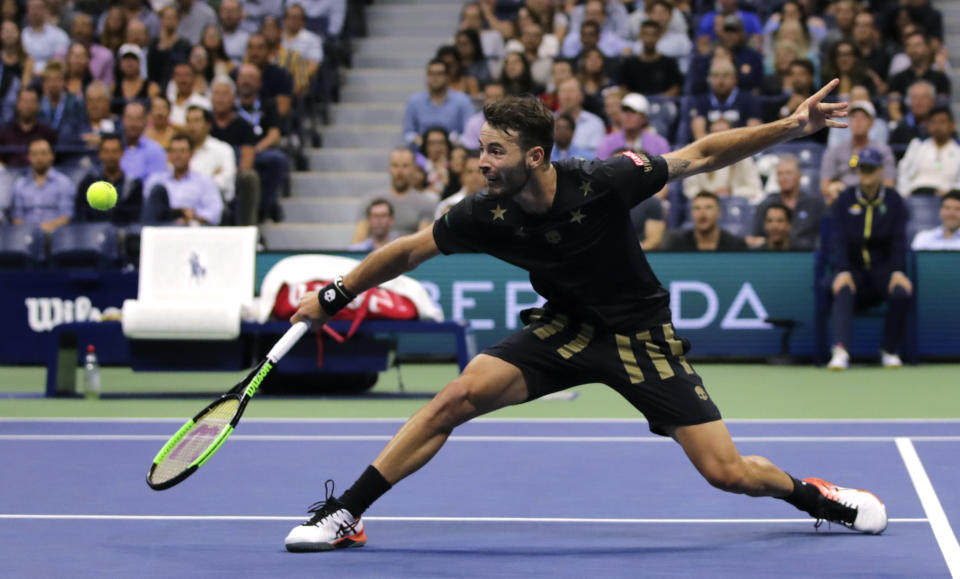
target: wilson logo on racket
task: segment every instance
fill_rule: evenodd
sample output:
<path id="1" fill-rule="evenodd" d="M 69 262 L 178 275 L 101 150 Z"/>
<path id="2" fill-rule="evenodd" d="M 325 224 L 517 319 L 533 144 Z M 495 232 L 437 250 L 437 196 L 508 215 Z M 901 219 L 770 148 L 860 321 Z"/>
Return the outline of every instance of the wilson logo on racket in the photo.
<path id="1" fill-rule="evenodd" d="M 252 397 L 260 385 L 267 374 L 272 368 L 272 365 L 268 361 L 261 370 L 253 379 L 251 383 L 245 392 L 246 396 Z"/>

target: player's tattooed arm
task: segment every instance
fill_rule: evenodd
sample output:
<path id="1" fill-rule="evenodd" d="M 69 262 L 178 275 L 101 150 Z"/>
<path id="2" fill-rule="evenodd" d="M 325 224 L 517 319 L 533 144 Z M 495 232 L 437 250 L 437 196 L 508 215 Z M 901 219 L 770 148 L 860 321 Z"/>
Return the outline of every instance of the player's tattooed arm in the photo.
<path id="1" fill-rule="evenodd" d="M 674 180 L 684 178 L 691 163 L 689 160 L 681 158 L 675 158 L 665 157 L 668 169 L 668 180 Z"/>

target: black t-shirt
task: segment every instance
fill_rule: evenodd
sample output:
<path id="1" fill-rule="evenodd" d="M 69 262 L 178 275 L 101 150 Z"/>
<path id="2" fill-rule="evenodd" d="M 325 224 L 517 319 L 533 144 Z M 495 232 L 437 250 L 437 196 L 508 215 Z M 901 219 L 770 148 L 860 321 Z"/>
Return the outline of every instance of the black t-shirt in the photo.
<path id="1" fill-rule="evenodd" d="M 569 159 L 553 163 L 557 173 L 557 191 L 551 209 L 544 215 L 528 214 L 512 199 L 483 191 L 465 198 L 434 224 L 434 238 L 442 253 L 485 253 L 527 270 L 534 289 L 547 300 L 547 307 L 606 330 L 622 333 L 670 321 L 669 295 L 659 282 L 646 260 L 630 218 L 630 209 L 660 190 L 667 182 L 667 164 L 662 158 L 641 153 L 626 152 L 606 160 Z"/>
<path id="2" fill-rule="evenodd" d="M 90 173 L 79 182 L 75 205 L 74 222 L 100 222 L 107 221 L 119 226 L 123 226 L 139 222 L 143 203 L 142 184 L 141 179 L 130 179 L 123 175 L 116 181 L 109 180 L 101 173 Z M 118 199 L 116 206 L 106 211 L 102 211 L 91 208 L 86 199 L 86 191 L 91 184 L 101 180 L 105 180 L 113 184 L 117 191 Z"/>
<path id="3" fill-rule="evenodd" d="M 252 127 L 257 141 L 263 138 L 271 128 L 275 128 L 280 129 L 280 120 L 275 101 L 271 100 L 263 101 L 259 99 L 249 106 L 237 105 L 237 113 L 239 117 L 249 123 Z"/>
<path id="4" fill-rule="evenodd" d="M 699 251 L 693 229 L 684 229 L 686 230 L 673 231 L 668 234 L 661 249 L 665 251 L 694 252 Z M 731 234 L 725 230 L 721 229 L 716 251 L 743 251 L 748 249 L 744 238 Z"/>
<path id="5" fill-rule="evenodd" d="M 682 88 L 684 79 L 679 70 L 676 59 L 662 55 L 657 60 L 650 62 L 642 60 L 635 56 L 628 57 L 621 62 L 618 72 L 619 84 L 626 87 L 628 91 L 648 95 L 658 95 L 676 86 Z"/>
<path id="6" fill-rule="evenodd" d="M 242 118 L 235 114 L 233 118 L 226 126 L 221 127 L 215 121 L 211 128 L 210 135 L 236 148 L 246 146 L 256 146 L 258 139 L 251 124 Z"/>
<path id="7" fill-rule="evenodd" d="M 264 100 L 274 99 L 278 96 L 285 95 L 292 95 L 293 89 L 293 80 L 291 75 L 282 68 L 272 63 L 267 63 L 265 67 L 261 70 L 261 81 L 260 98 Z M 237 80 L 238 68 L 230 73 L 231 78 L 235 81 Z"/>
<path id="8" fill-rule="evenodd" d="M 897 74 L 891 78 L 889 85 L 889 91 L 905 95 L 910 85 L 919 80 L 925 80 L 933 84 L 938 95 L 951 95 L 951 80 L 943 73 L 928 67 L 922 76 L 918 76 L 912 68 L 908 68 Z"/>

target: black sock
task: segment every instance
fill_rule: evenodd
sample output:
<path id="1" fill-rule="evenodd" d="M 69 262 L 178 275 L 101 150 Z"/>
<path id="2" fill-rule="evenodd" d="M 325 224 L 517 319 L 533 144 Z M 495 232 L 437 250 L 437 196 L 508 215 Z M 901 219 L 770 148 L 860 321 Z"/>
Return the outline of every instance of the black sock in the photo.
<path id="1" fill-rule="evenodd" d="M 370 465 L 349 489 L 338 499 L 354 517 L 359 518 L 370 506 L 376 500 L 390 489 L 392 485 L 388 482 L 376 468 Z"/>
<path id="2" fill-rule="evenodd" d="M 819 497 L 821 496 L 819 489 L 814 485 L 805 483 L 791 476 L 794 486 L 793 492 L 782 499 L 802 511 L 812 514 L 816 511 Z"/>

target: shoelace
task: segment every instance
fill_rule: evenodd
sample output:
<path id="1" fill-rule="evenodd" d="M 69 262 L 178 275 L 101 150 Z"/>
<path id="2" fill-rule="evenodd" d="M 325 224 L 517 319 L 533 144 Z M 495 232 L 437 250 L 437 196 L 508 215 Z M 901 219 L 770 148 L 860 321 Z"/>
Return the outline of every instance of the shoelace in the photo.
<path id="1" fill-rule="evenodd" d="M 819 529 L 823 522 L 837 523 L 852 529 L 856 518 L 858 509 L 838 500 L 838 495 L 834 492 L 830 492 L 829 496 L 821 494 L 824 499 L 819 506 L 816 516 L 815 529 Z"/>
<path id="2" fill-rule="evenodd" d="M 325 481 L 325 500 L 313 503 L 308 509 L 308 513 L 315 513 L 308 521 L 303 524 L 305 526 L 315 525 L 338 510 L 343 507 L 334 496 L 334 482 L 331 478 Z"/>

